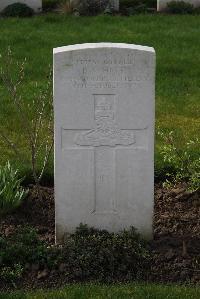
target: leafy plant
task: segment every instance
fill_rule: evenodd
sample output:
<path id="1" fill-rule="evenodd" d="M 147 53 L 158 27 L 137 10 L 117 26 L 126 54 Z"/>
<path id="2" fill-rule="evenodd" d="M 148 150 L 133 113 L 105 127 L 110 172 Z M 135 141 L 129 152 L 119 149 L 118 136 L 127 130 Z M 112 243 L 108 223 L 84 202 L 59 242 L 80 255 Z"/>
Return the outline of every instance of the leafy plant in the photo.
<path id="1" fill-rule="evenodd" d="M 29 227 L 15 232 L 15 234 L 8 236 L 0 236 L 0 274 L 3 270 L 4 275 L 13 279 L 12 272 L 16 264 L 21 266 L 22 272 L 25 273 L 28 264 L 30 273 L 33 265 L 37 265 L 37 271 L 46 269 L 49 271 L 61 269 L 68 281 L 76 281 L 91 280 L 108 281 L 125 280 L 140 279 L 148 275 L 150 257 L 147 244 L 135 230 L 134 228 L 117 233 L 110 233 L 104 230 L 98 230 L 90 228 L 85 225 L 80 225 L 74 234 L 68 235 L 63 245 L 52 246 L 48 246 L 42 241 L 40 241 L 35 230 Z"/>
<path id="2" fill-rule="evenodd" d="M 32 175 L 38 191 L 38 195 L 41 196 L 40 191 L 40 183 L 51 154 L 53 146 L 53 124 L 52 120 L 53 116 L 52 93 L 52 71 L 47 77 L 48 79 L 45 88 L 40 87 L 36 81 L 35 86 L 35 92 L 31 95 L 31 99 L 23 94 L 23 84 L 25 84 L 25 69 L 26 59 L 21 63 L 14 63 L 12 52 L 8 48 L 8 52 L 4 59 L 2 58 L 0 62 L 0 78 L 10 98 L 10 104 L 15 112 L 21 128 L 21 134 L 23 134 L 25 138 L 25 144 L 26 152 L 30 153 L 27 162 L 31 165 Z M 25 161 L 25 156 L 19 144 L 10 139 L 7 133 L 0 129 L 0 135 L 7 145 L 13 150 L 20 162 Z M 40 159 L 42 159 L 42 165 L 41 167 Z"/>
<path id="3" fill-rule="evenodd" d="M 68 266 L 68 270 L 74 271 L 74 277 L 79 280 L 86 279 L 97 279 L 103 281 L 110 281 L 120 279 L 124 280 L 139 279 L 143 277 L 148 273 L 149 259 L 150 256 L 147 248 L 147 244 L 136 231 L 133 227 L 128 230 L 125 230 L 118 233 L 109 233 L 108 231 L 95 229 L 81 224 L 77 229 L 75 233 L 67 237 L 62 251 L 63 259 Z"/>
<path id="4" fill-rule="evenodd" d="M 136 14 L 144 13 L 147 12 L 147 7 L 143 4 L 133 7 L 127 8 L 125 14 L 129 16 Z"/>
<path id="5" fill-rule="evenodd" d="M 25 4 L 21 3 L 16 3 L 9 5 L 2 11 L 2 15 L 6 17 L 29 17 L 33 16 L 34 12 L 32 8 L 31 8 Z"/>
<path id="6" fill-rule="evenodd" d="M 26 263 L 40 263 L 42 266 L 46 260 L 47 248 L 43 242 L 39 240 L 36 230 L 30 227 L 26 227 L 22 229 L 21 228 L 17 230 L 14 234 L 7 237 L 2 236 L 0 239 L 0 267 L 14 267 L 15 263 L 20 264 L 24 267 Z"/>
<path id="7" fill-rule="evenodd" d="M 191 4 L 187 2 L 181 1 L 172 1 L 167 3 L 167 8 L 170 13 L 177 14 L 190 14 L 194 12 L 194 6 Z"/>
<path id="8" fill-rule="evenodd" d="M 183 150 L 180 147 L 178 142 L 175 138 L 174 130 L 170 132 L 167 136 L 164 132 L 159 130 L 158 134 L 162 139 L 164 141 L 161 147 L 161 153 L 163 158 L 163 162 L 169 165 L 173 170 L 174 168 L 174 173 L 167 173 L 167 179 L 164 184 L 166 186 L 171 186 L 172 184 L 176 184 L 181 181 L 186 180 L 188 183 L 188 188 L 190 191 L 194 191 L 200 188 L 200 150 L 199 152 L 200 146 L 200 140 L 197 138 L 193 140 L 189 140 Z M 196 152 L 196 154 L 193 153 Z"/>
<path id="9" fill-rule="evenodd" d="M 13 210 L 18 207 L 26 196 L 28 191 L 24 191 L 26 190 L 21 186 L 21 182 L 24 180 L 22 178 L 18 179 L 18 171 L 14 169 L 11 166 L 9 161 L 8 161 L 5 166 L 0 166 L 0 214 L 4 214 L 9 212 Z"/>
<path id="10" fill-rule="evenodd" d="M 13 283 L 17 280 L 21 278 L 22 275 L 24 270 L 21 264 L 14 264 L 13 267 L 2 267 L 2 269 L 0 269 L 0 279 L 6 282 L 10 282 Z"/>
<path id="11" fill-rule="evenodd" d="M 130 15 L 147 12 L 149 8 L 156 8 L 156 1 L 154 0 L 120 0 L 120 10 L 122 14 L 126 15 Z"/>
<path id="12" fill-rule="evenodd" d="M 200 13 L 200 4 L 199 6 L 194 8 L 194 14 L 195 14 L 199 15 Z"/>
<path id="13" fill-rule="evenodd" d="M 140 4 L 141 4 L 141 0 L 120 0 L 120 9 L 131 7 L 134 7 Z"/>
<path id="14" fill-rule="evenodd" d="M 50 11 L 56 9 L 58 6 L 62 1 L 63 0 L 43 0 L 42 3 L 43 11 Z"/>
<path id="15" fill-rule="evenodd" d="M 107 0 L 73 0 L 72 3 L 73 10 L 76 14 L 85 15 L 96 15 L 100 13 L 104 12 L 109 3 L 109 1 Z"/>
<path id="16" fill-rule="evenodd" d="M 12 235 L 6 236 L 0 236 L 0 278 L 5 281 L 9 283 L 13 283 L 22 276 L 25 270 L 25 265 L 28 263 L 32 264 L 35 263 L 40 262 L 41 266 L 44 261 L 46 256 L 47 248 L 43 242 L 39 240 L 36 232 L 34 228 L 28 227 L 24 227 L 23 229 L 19 229 Z"/>
<path id="17" fill-rule="evenodd" d="M 148 5 L 146 6 L 153 8 L 151 7 L 156 7 L 157 3 L 157 0 L 120 0 L 119 3 L 120 3 L 120 7 L 131 7 L 136 6 L 140 4 L 143 4 Z"/>

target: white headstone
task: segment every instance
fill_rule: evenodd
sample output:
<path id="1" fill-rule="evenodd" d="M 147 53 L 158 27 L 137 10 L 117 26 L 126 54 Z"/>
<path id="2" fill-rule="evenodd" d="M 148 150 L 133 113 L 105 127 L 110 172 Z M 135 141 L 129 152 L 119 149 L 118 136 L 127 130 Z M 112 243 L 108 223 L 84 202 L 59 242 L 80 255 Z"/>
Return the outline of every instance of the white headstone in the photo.
<path id="1" fill-rule="evenodd" d="M 167 9 L 167 3 L 171 2 L 173 0 L 157 0 L 157 10 L 159 11 L 163 11 Z M 175 0 L 178 1 L 183 1 L 191 4 L 195 7 L 200 7 L 200 0 Z"/>
<path id="2" fill-rule="evenodd" d="M 16 3 L 22 3 L 27 5 L 31 8 L 37 13 L 41 12 L 42 10 L 42 0 L 0 0 L 0 12 L 9 5 Z"/>
<path id="3" fill-rule="evenodd" d="M 54 98 L 55 120 L 55 189 L 56 211 L 56 235 L 57 241 L 61 241 L 66 232 L 73 232 L 80 223 L 116 232 L 134 225 L 147 239 L 152 237 L 152 226 L 154 187 L 154 96 L 155 74 L 155 53 L 153 48 L 128 44 L 96 43 L 98 44 L 85 44 L 68 46 L 54 49 Z"/>
<path id="4" fill-rule="evenodd" d="M 109 0 L 109 1 L 112 6 L 114 10 L 115 11 L 119 11 L 119 0 Z"/>

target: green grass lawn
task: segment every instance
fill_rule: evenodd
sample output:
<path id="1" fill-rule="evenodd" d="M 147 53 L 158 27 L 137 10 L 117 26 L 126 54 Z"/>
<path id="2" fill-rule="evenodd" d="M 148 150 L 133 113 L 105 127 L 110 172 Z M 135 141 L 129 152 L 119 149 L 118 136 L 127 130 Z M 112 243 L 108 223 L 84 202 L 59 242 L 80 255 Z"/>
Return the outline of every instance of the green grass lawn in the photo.
<path id="1" fill-rule="evenodd" d="M 198 287 L 171 286 L 157 285 L 152 285 L 128 284 L 107 286 L 103 286 L 91 284 L 92 285 L 78 285 L 72 285 L 60 290 L 47 291 L 25 292 L 26 291 L 20 292 L 22 291 L 6 294 L 0 294 L 0 299 L 66 299 L 101 299 L 105 298 L 106 299 L 110 298 L 117 299 L 182 299 L 200 299 L 200 288 Z"/>
<path id="2" fill-rule="evenodd" d="M 35 81 L 39 81 L 39 84 L 44 85 L 49 64 L 52 65 L 52 49 L 55 47 L 78 43 L 107 41 L 108 42 L 117 42 L 132 43 L 151 46 L 155 48 L 157 56 L 156 99 L 156 127 L 160 127 L 167 130 L 176 130 L 179 137 L 180 146 L 184 147 L 184 143 L 191 138 L 198 135 L 200 128 L 200 86 L 199 82 L 200 74 L 200 16 L 142 15 L 130 17 L 113 17 L 109 16 L 87 17 L 66 17 L 50 14 L 33 18 L 19 19 L 0 19 L 0 53 L 3 55 L 9 45 L 14 53 L 17 60 L 21 60 L 26 56 L 28 63 L 26 70 L 26 82 L 24 88 L 24 92 L 28 99 L 32 97 Z M 0 128 L 5 129 L 7 133 L 17 140 L 23 145 L 24 138 L 15 115 L 14 114 L 8 103 L 7 96 L 0 85 Z M 11 153 L 0 140 L 1 152 L 0 163 L 4 162 L 8 159 L 14 159 Z M 156 138 L 156 167 L 159 167 L 159 152 L 160 140 Z M 20 169 L 27 169 L 29 165 L 20 165 Z M 51 163 L 50 169 L 51 175 L 53 172 L 53 163 Z"/>

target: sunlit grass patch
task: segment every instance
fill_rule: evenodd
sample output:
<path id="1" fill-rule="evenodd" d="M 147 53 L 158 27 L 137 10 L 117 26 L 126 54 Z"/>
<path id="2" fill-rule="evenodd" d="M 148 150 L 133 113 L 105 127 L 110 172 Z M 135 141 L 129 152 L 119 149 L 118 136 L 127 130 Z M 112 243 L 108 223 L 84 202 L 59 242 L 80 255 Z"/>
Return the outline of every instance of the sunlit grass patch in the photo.
<path id="1" fill-rule="evenodd" d="M 15 292 L 8 294 L 0 294 L 0 299 L 66 299 L 108 299 L 106 298 L 115 299 L 142 299 L 146 298 L 151 299 L 161 299 L 165 298 L 172 299 L 198 299 L 200 295 L 200 288 L 193 286 L 177 286 L 173 285 L 165 286 L 167 285 L 144 284 L 122 284 L 110 285 L 80 284 L 70 285 L 62 289 L 46 291 L 42 290 L 29 292 L 21 291 Z"/>

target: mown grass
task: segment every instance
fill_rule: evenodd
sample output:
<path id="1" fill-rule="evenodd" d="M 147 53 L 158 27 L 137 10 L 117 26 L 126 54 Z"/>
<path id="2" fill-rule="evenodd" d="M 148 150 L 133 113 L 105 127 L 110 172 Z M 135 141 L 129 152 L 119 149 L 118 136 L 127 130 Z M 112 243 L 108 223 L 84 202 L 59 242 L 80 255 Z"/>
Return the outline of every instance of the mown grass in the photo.
<path id="1" fill-rule="evenodd" d="M 186 141 L 198 135 L 200 128 L 200 86 L 199 82 L 200 74 L 200 20 L 199 16 L 146 15 L 139 15 L 131 17 L 109 16 L 87 17 L 60 16 L 52 14 L 27 19 L 0 19 L 0 53 L 4 55 L 8 46 L 10 46 L 15 54 L 16 60 L 21 60 L 26 56 L 28 63 L 26 70 L 26 80 L 24 88 L 24 93 L 27 98 L 31 98 L 34 88 L 35 81 L 39 81 L 40 85 L 44 85 L 49 65 L 52 65 L 52 49 L 55 47 L 78 43 L 91 42 L 100 42 L 104 41 L 132 43 L 151 46 L 155 48 L 157 56 L 156 99 L 156 128 L 160 127 L 165 130 L 176 130 L 179 139 L 179 143 L 183 148 Z M 9 106 L 7 96 L 0 85 L 0 127 L 6 130 L 7 134 L 11 134 L 15 140 L 19 140 L 23 147 L 23 134 L 21 134 L 17 119 L 13 111 Z M 0 142 L 1 150 L 0 163 L 5 162 L 8 158 L 14 160 L 11 152 Z M 160 140 L 156 137 L 156 167 L 161 168 L 159 154 Z M 20 169 L 28 170 L 28 165 L 20 165 Z M 53 174 L 53 162 L 48 170 Z"/>
<path id="2" fill-rule="evenodd" d="M 72 285 L 59 290 L 45 291 L 42 290 L 34 292 L 29 292 L 21 291 L 10 293 L 4 293 L 0 294 L 0 299 L 51 299 L 49 298 L 56 299 L 101 299 L 105 298 L 116 299 L 161 299 L 165 298 L 170 299 L 198 299 L 200 296 L 200 288 L 198 287 L 172 286 L 157 285 L 149 284 L 144 285 L 139 284 L 135 284 L 111 285 L 112 286 L 90 284 L 86 285 L 82 285 Z"/>

